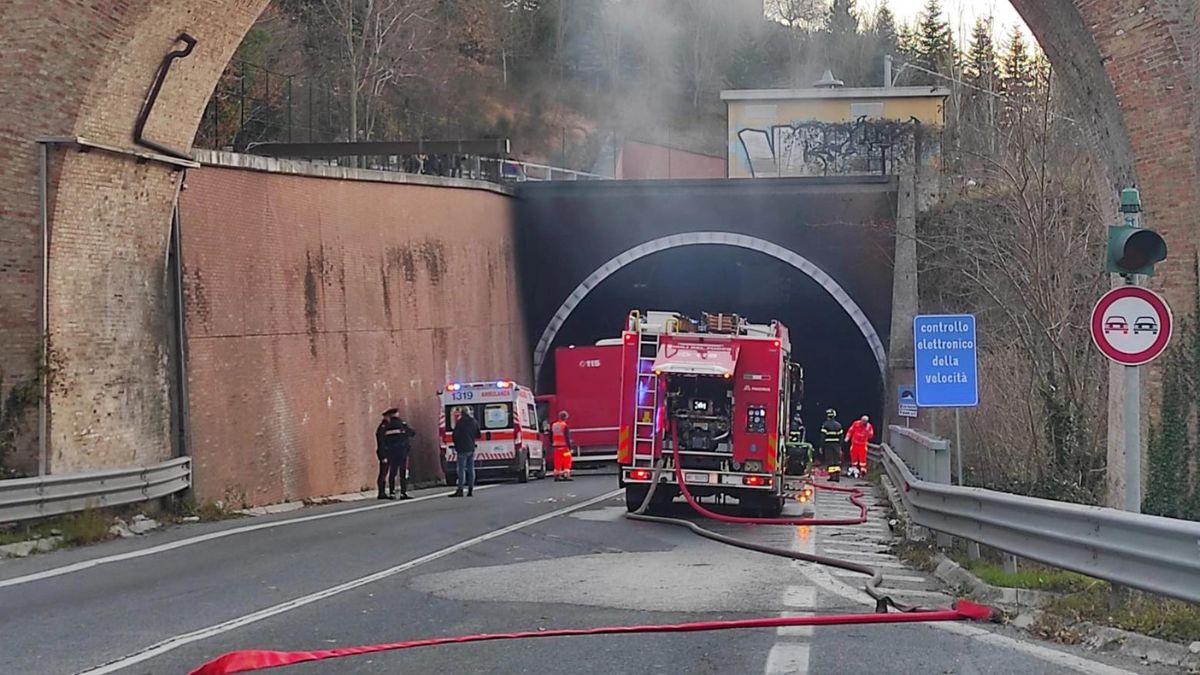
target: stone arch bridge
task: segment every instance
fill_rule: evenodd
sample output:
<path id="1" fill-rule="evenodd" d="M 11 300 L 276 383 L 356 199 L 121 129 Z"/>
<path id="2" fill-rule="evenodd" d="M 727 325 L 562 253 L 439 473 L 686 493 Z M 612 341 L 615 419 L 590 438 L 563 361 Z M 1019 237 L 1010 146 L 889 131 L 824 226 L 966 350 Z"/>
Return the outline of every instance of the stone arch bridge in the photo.
<path id="1" fill-rule="evenodd" d="M 8 0 L 0 8 L 0 87 L 5 104 L 0 114 L 0 364 L 6 383 L 32 375 L 41 345 L 43 306 L 51 328 L 51 356 L 57 370 L 49 402 L 48 435 L 51 443 L 94 445 L 94 467 L 144 460 L 170 444 L 166 420 L 171 397 L 162 327 L 167 318 L 163 269 L 169 226 L 185 161 L 202 112 L 219 74 L 267 0 Z M 1178 307 L 1188 306 L 1196 281 L 1197 208 L 1200 204 L 1200 10 L 1192 0 L 1013 0 L 1059 71 L 1105 170 L 1098 179 L 1105 189 L 1136 181 L 1148 208 L 1147 224 L 1163 232 L 1173 252 L 1156 281 Z M 89 402 L 115 386 L 139 406 L 137 415 L 89 416 Z M 148 116 L 138 119 L 166 54 L 184 48 L 183 33 L 195 40 L 187 56 L 175 59 Z M 43 279 L 42 227 L 44 212 L 50 263 Z"/>

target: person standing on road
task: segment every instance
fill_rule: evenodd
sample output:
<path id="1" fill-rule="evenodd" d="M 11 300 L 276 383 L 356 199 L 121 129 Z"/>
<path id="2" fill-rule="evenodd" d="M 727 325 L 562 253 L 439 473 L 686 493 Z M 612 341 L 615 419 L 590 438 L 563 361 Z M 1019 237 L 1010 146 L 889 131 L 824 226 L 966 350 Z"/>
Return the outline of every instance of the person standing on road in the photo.
<path id="1" fill-rule="evenodd" d="M 836 410 L 831 408 L 826 411 L 826 419 L 821 427 L 821 433 L 823 462 L 826 464 L 828 476 L 831 481 L 839 481 L 842 468 L 842 455 L 841 451 L 843 428 L 836 418 Z"/>
<path id="2" fill-rule="evenodd" d="M 376 452 L 379 463 L 379 470 L 377 479 L 378 499 L 396 499 L 396 476 L 400 473 L 401 485 L 399 498 L 403 500 L 411 499 L 407 492 L 407 464 L 411 446 L 411 438 L 416 434 L 399 415 L 398 408 L 390 408 L 383 413 L 383 418 L 376 430 L 377 448 Z"/>
<path id="3" fill-rule="evenodd" d="M 464 497 L 464 484 L 467 489 L 466 496 L 472 497 L 476 479 L 475 470 L 475 460 L 476 440 L 481 437 L 481 431 L 477 421 L 473 418 L 469 407 L 464 407 L 462 414 L 455 423 L 452 435 L 452 439 L 456 454 L 457 490 L 450 497 Z"/>
<path id="4" fill-rule="evenodd" d="M 572 481 L 571 472 L 572 457 L 570 446 L 570 430 L 567 421 L 568 415 L 567 411 L 560 411 L 558 417 L 560 418 L 551 425 L 551 429 L 554 475 L 555 481 Z"/>
<path id="5" fill-rule="evenodd" d="M 861 477 L 867 474 L 867 456 L 868 446 L 874 435 L 874 430 L 867 415 L 863 415 L 861 418 L 852 423 L 846 435 L 846 439 L 850 444 L 850 451 L 851 465 Z"/>

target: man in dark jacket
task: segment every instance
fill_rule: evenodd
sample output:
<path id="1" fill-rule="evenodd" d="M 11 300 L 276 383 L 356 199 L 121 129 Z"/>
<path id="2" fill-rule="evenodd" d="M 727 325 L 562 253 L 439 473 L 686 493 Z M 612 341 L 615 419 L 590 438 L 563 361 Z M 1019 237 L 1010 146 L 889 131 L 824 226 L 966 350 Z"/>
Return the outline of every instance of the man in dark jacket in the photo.
<path id="1" fill-rule="evenodd" d="M 376 430 L 377 449 L 376 453 L 379 461 L 379 470 L 377 479 L 378 499 L 396 499 L 396 476 L 400 475 L 401 486 L 399 498 L 403 500 L 411 498 L 407 493 L 407 463 L 411 447 L 411 438 L 416 434 L 399 415 L 398 409 L 390 408 L 383 413 L 383 418 Z M 385 486 L 390 490 L 385 493 Z"/>
<path id="2" fill-rule="evenodd" d="M 464 407 L 462 414 L 454 424 L 452 439 L 456 454 L 457 490 L 450 497 L 463 497 L 464 484 L 467 489 L 466 496 L 473 496 L 473 489 L 475 485 L 475 460 L 476 440 L 481 437 L 480 427 L 471 414 L 469 407 Z M 469 471 L 469 479 L 466 477 Z"/>

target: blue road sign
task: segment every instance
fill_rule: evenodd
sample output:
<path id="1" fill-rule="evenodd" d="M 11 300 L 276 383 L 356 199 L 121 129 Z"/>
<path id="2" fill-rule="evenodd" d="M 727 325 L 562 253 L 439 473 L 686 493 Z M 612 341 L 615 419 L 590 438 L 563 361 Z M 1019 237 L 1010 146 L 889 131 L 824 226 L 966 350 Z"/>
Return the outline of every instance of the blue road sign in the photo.
<path id="1" fill-rule="evenodd" d="M 915 396 L 915 387 L 912 385 L 900 385 L 897 392 L 898 414 L 901 417 L 906 417 L 915 418 L 918 414 L 918 408 Z"/>
<path id="2" fill-rule="evenodd" d="M 914 318 L 914 350 L 916 377 L 916 404 L 921 407 L 973 407 L 978 405 L 978 392 L 976 350 L 976 324 L 974 315 L 922 315 Z"/>

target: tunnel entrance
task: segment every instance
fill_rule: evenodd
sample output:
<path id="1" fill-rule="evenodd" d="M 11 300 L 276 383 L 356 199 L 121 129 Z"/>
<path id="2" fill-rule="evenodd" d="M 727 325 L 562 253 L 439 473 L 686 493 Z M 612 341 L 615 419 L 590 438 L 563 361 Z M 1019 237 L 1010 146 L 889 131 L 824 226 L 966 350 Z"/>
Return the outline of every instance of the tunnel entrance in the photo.
<path id="1" fill-rule="evenodd" d="M 881 421 L 883 409 L 883 385 L 875 356 L 859 328 L 828 291 L 804 272 L 765 253 L 739 247 L 719 245 L 695 245 L 662 250 L 625 265 L 592 289 L 567 318 L 551 344 L 551 349 L 560 346 L 593 344 L 596 340 L 618 336 L 629 309 L 678 311 L 697 318 L 701 312 L 736 312 L 758 324 L 778 319 L 790 329 L 794 358 L 804 367 L 806 388 L 803 406 L 805 425 L 813 432 L 823 422 L 825 409 L 836 408 L 843 425 L 863 413 Z M 551 350 L 543 365 L 537 383 L 540 392 L 554 389 L 554 363 Z"/>

